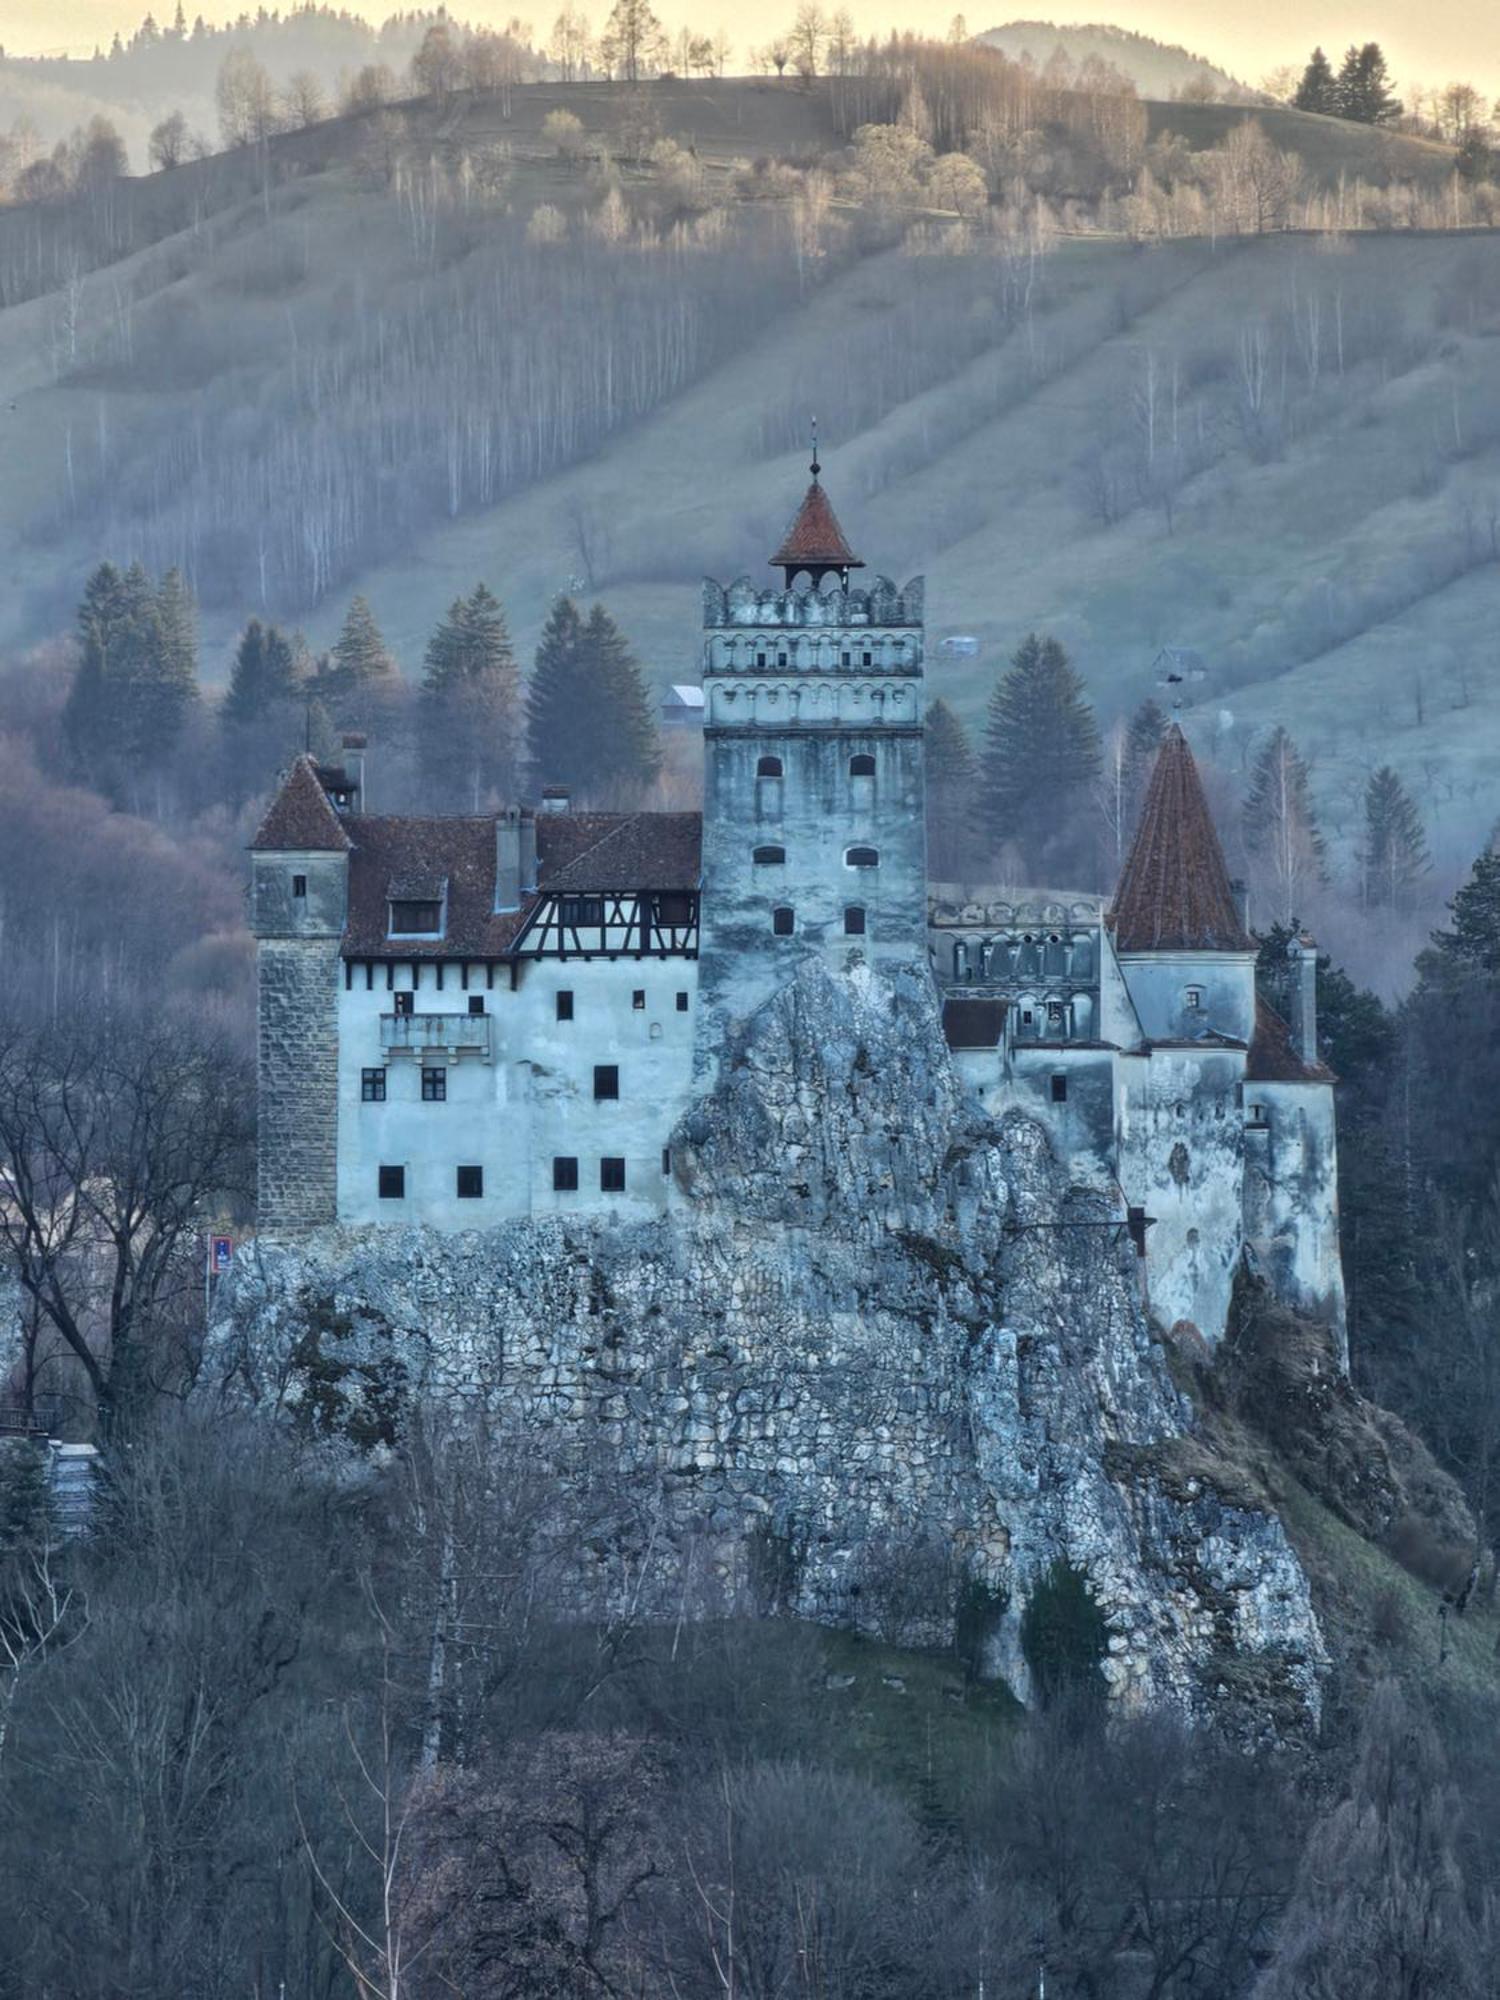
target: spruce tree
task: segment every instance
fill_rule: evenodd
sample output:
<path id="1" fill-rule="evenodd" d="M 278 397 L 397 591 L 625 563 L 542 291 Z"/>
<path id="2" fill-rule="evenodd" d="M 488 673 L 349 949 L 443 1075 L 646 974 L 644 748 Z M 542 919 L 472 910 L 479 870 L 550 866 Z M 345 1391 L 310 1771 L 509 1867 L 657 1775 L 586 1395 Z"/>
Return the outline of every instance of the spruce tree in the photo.
<path id="1" fill-rule="evenodd" d="M 981 785 L 981 810 L 988 832 L 995 843 L 1019 842 L 1036 858 L 1053 842 L 1071 815 L 1083 820 L 1081 794 L 1096 778 L 1101 760 L 1098 725 L 1081 683 L 1059 641 L 1032 633 L 1024 639 L 996 686 L 989 705 Z"/>
<path id="2" fill-rule="evenodd" d="M 641 669 L 625 638 L 601 604 L 594 605 L 584 631 L 585 658 L 595 678 L 601 704 L 600 727 L 594 732 L 598 749 L 595 791 L 623 791 L 636 795 L 652 783 L 660 768 L 660 752 L 654 713 Z"/>
<path id="3" fill-rule="evenodd" d="M 519 675 L 502 606 L 482 582 L 468 599 L 456 599 L 434 632 L 427 649 L 419 712 L 420 757 L 428 782 L 450 806 L 478 811 L 487 799 L 513 795 L 517 778 Z"/>
<path id="4" fill-rule="evenodd" d="M 939 698 L 930 703 L 925 720 L 926 818 L 930 873 L 938 880 L 960 882 L 977 855 L 979 844 L 975 824 L 974 798 L 977 768 L 970 740 L 960 720 L 946 702 Z"/>
<path id="5" fill-rule="evenodd" d="M 112 651 L 123 613 L 123 580 L 116 566 L 105 560 L 90 574 L 77 612 L 79 661 L 63 712 L 63 730 L 74 759 L 85 773 L 93 774 L 109 751 L 113 735 L 109 682 Z"/>
<path id="6" fill-rule="evenodd" d="M 237 650 L 222 711 L 225 722 L 243 727 L 280 720 L 278 711 L 288 711 L 300 695 L 292 643 L 274 626 L 266 626 L 253 617 L 248 623 Z"/>
<path id="7" fill-rule="evenodd" d="M 394 689 L 400 673 L 366 599 L 358 594 L 352 599 L 339 635 L 325 663 L 319 663 L 319 699 L 343 719 L 363 720 L 366 709 Z"/>
<path id="8" fill-rule="evenodd" d="M 1324 114 L 1336 114 L 1339 108 L 1338 87 L 1331 65 L 1321 47 L 1315 47 L 1292 100 L 1293 107 L 1303 111 Z"/>
<path id="9" fill-rule="evenodd" d="M 1348 120 L 1373 125 L 1388 124 L 1400 117 L 1403 107 L 1392 91 L 1385 58 L 1378 44 L 1371 42 L 1359 48 L 1352 46 L 1346 52 L 1336 82 L 1336 99 L 1334 107 L 1338 115 Z"/>
<path id="10" fill-rule="evenodd" d="M 1433 934 L 1433 952 L 1423 955 L 1422 968 L 1451 973 L 1475 972 L 1500 977 L 1500 853 L 1491 848 L 1478 856 L 1468 882 L 1455 893 L 1448 905 L 1453 921 L 1451 929 Z"/>
<path id="11" fill-rule="evenodd" d="M 155 655 L 146 684 L 141 691 L 143 725 L 151 743 L 164 753 L 176 744 L 198 698 L 198 654 L 197 611 L 192 592 L 180 570 L 174 567 L 163 576 L 155 596 Z"/>
<path id="12" fill-rule="evenodd" d="M 583 621 L 574 602 L 564 595 L 554 602 L 541 634 L 527 696 L 528 749 L 533 782 L 539 786 L 570 781 L 578 734 L 588 723 L 583 655 Z"/>
<path id="13" fill-rule="evenodd" d="M 1259 866 L 1263 888 L 1277 917 L 1285 923 L 1296 919 L 1307 888 L 1326 879 L 1326 851 L 1312 802 L 1308 768 L 1285 727 L 1277 725 L 1255 759 L 1242 816 L 1244 846 Z"/>
<path id="14" fill-rule="evenodd" d="M 1374 772 L 1366 789 L 1364 804 L 1365 827 L 1361 855 L 1364 900 L 1369 907 L 1402 907 L 1408 902 L 1413 888 L 1430 867 L 1425 835 L 1417 808 L 1394 769 L 1387 765 Z"/>

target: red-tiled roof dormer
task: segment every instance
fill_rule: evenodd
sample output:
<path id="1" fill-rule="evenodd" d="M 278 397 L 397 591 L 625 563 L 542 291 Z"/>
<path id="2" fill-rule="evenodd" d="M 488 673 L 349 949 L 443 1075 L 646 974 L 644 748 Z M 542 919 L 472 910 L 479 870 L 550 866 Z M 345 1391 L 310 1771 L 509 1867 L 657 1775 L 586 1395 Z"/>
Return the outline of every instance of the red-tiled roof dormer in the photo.
<path id="1" fill-rule="evenodd" d="M 298 756 L 250 844 L 253 851 L 345 852 L 352 844 L 318 776 L 314 760 L 308 755 Z"/>
<path id="2" fill-rule="evenodd" d="M 772 565 L 785 568 L 789 582 L 794 573 L 808 569 L 816 574 L 830 570 L 842 571 L 865 566 L 849 545 L 818 478 L 815 474 L 798 511 L 791 523 L 778 551 L 771 559 Z"/>
<path id="3" fill-rule="evenodd" d="M 1117 950 L 1238 951 L 1254 949 L 1243 924 L 1194 759 L 1180 727 L 1173 722 L 1163 738 L 1132 847 L 1120 880 L 1110 915 Z"/>

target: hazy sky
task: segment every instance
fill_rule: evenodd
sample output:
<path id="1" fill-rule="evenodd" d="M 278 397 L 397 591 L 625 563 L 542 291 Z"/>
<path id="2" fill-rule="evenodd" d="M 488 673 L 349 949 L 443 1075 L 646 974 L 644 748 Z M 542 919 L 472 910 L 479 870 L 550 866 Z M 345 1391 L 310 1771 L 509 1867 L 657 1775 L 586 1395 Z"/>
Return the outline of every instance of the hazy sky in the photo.
<path id="1" fill-rule="evenodd" d="M 1101 0 L 1061 10 L 1028 0 L 1013 8 L 976 11 L 971 0 L 966 14 L 972 31 L 1013 18 L 1105 19 L 1190 48 L 1253 83 L 1278 64 L 1302 59 L 1315 39 L 1335 54 L 1353 41 L 1381 40 L 1399 84 L 1412 78 L 1429 83 L 1470 77 L 1487 89 L 1500 89 L 1500 32 L 1493 0 L 1325 0 L 1260 0 L 1251 8 L 1239 0 L 1133 0 L 1123 7 Z M 147 5 L 118 0 L 0 0 L 0 43 L 13 53 L 68 52 L 87 54 L 96 41 L 107 43 L 117 27 L 129 32 Z M 795 2 L 732 6 L 729 0 L 657 0 L 657 10 L 669 27 L 726 24 L 739 52 L 763 41 L 795 12 Z M 893 25 L 944 31 L 954 11 L 952 0 L 850 0 L 850 9 L 863 32 L 883 31 Z M 517 12 L 543 30 L 559 0 L 450 0 L 451 11 L 463 18 L 500 22 Z M 249 0 L 185 0 L 187 12 L 219 20 L 234 17 Z M 352 9 L 377 18 L 395 9 L 396 0 L 346 0 Z M 610 0 L 584 0 L 585 12 L 602 19 Z M 161 0 L 155 11 L 169 14 L 174 0 Z"/>

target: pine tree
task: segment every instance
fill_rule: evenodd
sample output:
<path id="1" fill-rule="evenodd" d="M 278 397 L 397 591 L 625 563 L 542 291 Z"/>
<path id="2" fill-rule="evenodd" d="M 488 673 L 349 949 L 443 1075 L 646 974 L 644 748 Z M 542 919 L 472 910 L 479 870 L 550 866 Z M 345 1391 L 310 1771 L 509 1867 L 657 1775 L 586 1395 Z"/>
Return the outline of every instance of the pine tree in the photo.
<path id="1" fill-rule="evenodd" d="M 925 722 L 926 815 L 930 873 L 938 880 L 961 882 L 979 847 L 975 822 L 976 762 L 968 735 L 956 714 L 943 699 L 935 699 L 927 709 Z"/>
<path id="2" fill-rule="evenodd" d="M 156 650 L 145 685 L 140 692 L 142 727 L 159 754 L 175 746 L 198 698 L 198 647 L 196 603 L 182 572 L 174 567 L 163 576 L 155 595 Z"/>
<path id="3" fill-rule="evenodd" d="M 585 622 L 570 599 L 562 598 L 553 606 L 539 644 L 527 706 L 533 778 L 540 784 L 559 783 L 595 801 L 621 794 L 636 795 L 653 781 L 659 766 L 659 746 L 649 697 L 639 667 L 625 639 L 601 605 L 595 605 Z"/>
<path id="4" fill-rule="evenodd" d="M 1374 125 L 1391 123 L 1400 117 L 1403 107 L 1392 91 L 1385 58 L 1378 44 L 1372 42 L 1357 48 L 1351 45 L 1344 58 L 1336 82 L 1336 100 L 1333 107 L 1339 116 L 1351 121 Z"/>
<path id="5" fill-rule="evenodd" d="M 318 698 L 343 721 L 353 722 L 365 719 L 366 711 L 395 689 L 400 673 L 365 597 L 356 595 L 351 602 L 338 638 L 317 674 Z"/>
<path id="6" fill-rule="evenodd" d="M 298 683 L 292 644 L 282 632 L 253 618 L 248 623 L 237 650 L 222 711 L 224 721 L 240 728 L 285 719 L 278 711 L 288 714 L 302 692 Z"/>
<path id="7" fill-rule="evenodd" d="M 1315 47 L 1292 100 L 1293 107 L 1303 111 L 1324 114 L 1336 114 L 1339 108 L 1338 87 L 1331 65 L 1321 47 Z"/>
<path id="8" fill-rule="evenodd" d="M 1020 644 L 1010 668 L 1001 676 L 990 700 L 981 784 L 981 808 L 988 831 L 996 843 L 1021 842 L 1035 855 L 1053 841 L 1100 770 L 1099 728 L 1080 681 L 1059 641 L 1032 633 Z"/>
<path id="9" fill-rule="evenodd" d="M 519 674 L 502 606 L 482 582 L 468 599 L 456 599 L 429 642 L 419 708 L 419 738 L 422 764 L 430 784 L 446 799 L 477 812 L 486 799 L 513 796 L 517 783 Z"/>
<path id="10" fill-rule="evenodd" d="M 601 604 L 594 605 L 584 632 L 585 658 L 590 662 L 601 698 L 601 726 L 595 733 L 600 749 L 596 789 L 638 793 L 650 785 L 660 769 L 660 753 L 655 718 L 640 667 L 625 638 Z"/>
<path id="11" fill-rule="evenodd" d="M 1312 803 L 1308 768 L 1285 727 L 1277 725 L 1255 759 L 1243 812 L 1243 834 L 1246 851 L 1258 862 L 1275 916 L 1287 924 L 1297 919 L 1306 890 L 1326 878 L 1325 845 Z"/>
<path id="12" fill-rule="evenodd" d="M 1384 765 L 1371 776 L 1364 798 L 1365 832 L 1360 856 L 1364 899 L 1367 906 L 1402 907 L 1408 902 L 1412 889 L 1431 866 L 1425 836 L 1418 809 L 1393 768 Z"/>
<path id="13" fill-rule="evenodd" d="M 1500 853 L 1491 848 L 1478 856 L 1468 882 L 1455 893 L 1448 905 L 1453 921 L 1451 930 L 1436 932 L 1433 937 L 1434 952 L 1425 955 L 1423 968 L 1453 972 L 1476 971 L 1493 977 L 1500 976 Z"/>
<path id="14" fill-rule="evenodd" d="M 538 786 L 569 781 L 577 734 L 586 720 L 586 689 L 583 662 L 583 621 L 576 606 L 569 597 L 558 597 L 550 610 L 538 645 L 527 697 L 528 749 L 533 780 Z"/>
<path id="15" fill-rule="evenodd" d="M 79 662 L 63 712 L 63 731 L 75 761 L 88 774 L 96 771 L 111 747 L 113 720 L 109 710 L 111 652 L 123 611 L 123 579 L 114 565 L 107 561 L 98 565 L 88 578 L 78 612 Z"/>

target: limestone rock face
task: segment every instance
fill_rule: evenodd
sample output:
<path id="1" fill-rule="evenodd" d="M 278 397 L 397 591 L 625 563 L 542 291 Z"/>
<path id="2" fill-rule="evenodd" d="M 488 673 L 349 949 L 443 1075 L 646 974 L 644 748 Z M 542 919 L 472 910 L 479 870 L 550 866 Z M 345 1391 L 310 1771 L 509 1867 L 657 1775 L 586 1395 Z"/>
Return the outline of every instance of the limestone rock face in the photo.
<path id="1" fill-rule="evenodd" d="M 878 975 L 857 962 L 840 975 L 810 963 L 731 1037 L 714 1084 L 673 1137 L 678 1200 L 660 1223 L 546 1220 L 456 1236 L 400 1228 L 324 1232 L 284 1245 L 262 1237 L 223 1290 L 207 1373 L 212 1391 L 295 1409 L 376 1437 L 408 1398 L 480 1411 L 515 1434 L 641 1553 L 636 1570 L 666 1602 L 718 1608 L 747 1599 L 921 1644 L 963 1629 L 988 1668 L 1028 1695 L 1024 1610 L 1038 1582 L 1064 1563 L 1086 1576 L 1109 1631 L 1103 1671 L 1117 1699 L 1209 1716 L 1242 1699 L 1275 1729 L 1314 1719 L 1325 1656 L 1305 1577 L 1277 1519 L 1187 1436 L 1191 1419 L 1140 1307 L 1136 1259 L 1109 1195 L 1068 1185 L 1039 1126 L 1017 1114 L 989 1124 L 952 1068 L 925 967 Z M 612 1589 L 597 1534 L 578 1558 L 580 1590 Z"/>

